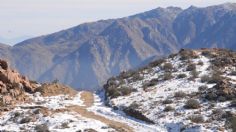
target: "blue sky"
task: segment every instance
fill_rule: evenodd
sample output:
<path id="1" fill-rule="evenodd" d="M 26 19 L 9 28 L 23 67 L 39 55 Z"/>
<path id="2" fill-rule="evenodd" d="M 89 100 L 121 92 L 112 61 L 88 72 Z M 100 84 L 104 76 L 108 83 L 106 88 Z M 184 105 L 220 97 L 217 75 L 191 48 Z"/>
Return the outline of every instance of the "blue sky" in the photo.
<path id="1" fill-rule="evenodd" d="M 236 2 L 236 0 L 0 0 L 0 18 L 1 16 L 0 25 L 1 25 L 0 32 L 0 38 L 11 39 L 19 38 L 19 40 L 15 40 L 20 42 L 20 38 L 24 39 L 28 37 L 41 35 L 51 33 L 77 25 L 81 23 L 94 21 L 102 19 L 115 18 L 123 17 L 142 12 L 147 11 L 159 7 L 176 6 L 186 8 L 192 5 L 199 6 L 201 7 L 229 2 Z"/>

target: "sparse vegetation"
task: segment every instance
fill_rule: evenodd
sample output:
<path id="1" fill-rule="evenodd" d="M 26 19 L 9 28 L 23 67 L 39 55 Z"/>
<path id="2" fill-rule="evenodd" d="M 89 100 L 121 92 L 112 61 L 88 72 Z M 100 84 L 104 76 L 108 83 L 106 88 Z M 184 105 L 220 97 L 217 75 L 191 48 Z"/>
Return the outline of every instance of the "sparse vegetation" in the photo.
<path id="1" fill-rule="evenodd" d="M 172 71 L 174 68 L 172 64 L 170 63 L 165 63 L 163 66 L 163 70 L 167 71 L 168 72 Z"/>
<path id="2" fill-rule="evenodd" d="M 191 78 L 195 79 L 196 78 L 197 78 L 199 74 L 200 73 L 195 70 L 197 69 L 193 70 L 190 72 L 191 76 Z"/>
<path id="3" fill-rule="evenodd" d="M 179 91 L 174 93 L 174 97 L 181 98 L 187 97 L 186 96 L 187 94 L 186 93 L 182 91 Z"/>
<path id="4" fill-rule="evenodd" d="M 201 106 L 200 105 L 199 101 L 194 99 L 191 99 L 186 102 L 184 107 L 187 109 L 197 109 Z"/>
<path id="5" fill-rule="evenodd" d="M 181 49 L 180 52 L 179 52 L 181 57 L 180 60 L 187 60 L 193 58 L 198 58 L 198 56 L 191 50 L 185 49 Z"/>
<path id="6" fill-rule="evenodd" d="M 158 66 L 165 62 L 167 60 L 163 59 L 159 59 L 155 61 L 150 63 L 149 66 L 152 67 Z"/>
<path id="7" fill-rule="evenodd" d="M 204 117 L 201 115 L 193 115 L 189 117 L 190 120 L 195 123 L 203 123 L 204 121 Z"/>
<path id="8" fill-rule="evenodd" d="M 196 65 L 192 63 L 188 65 L 186 69 L 186 71 L 191 71 L 196 70 Z"/>
<path id="9" fill-rule="evenodd" d="M 166 106 L 164 110 L 164 112 L 174 111 L 175 109 L 171 106 Z"/>
<path id="10" fill-rule="evenodd" d="M 47 125 L 46 124 L 42 124 L 40 125 L 36 125 L 35 127 L 35 131 L 38 132 L 49 132 L 49 129 Z"/>
<path id="11" fill-rule="evenodd" d="M 199 92 L 203 92 L 207 90 L 208 88 L 208 86 L 206 85 L 202 85 L 204 86 L 200 86 L 198 89 Z"/>
<path id="12" fill-rule="evenodd" d="M 163 76 L 163 80 L 169 80 L 173 78 L 172 73 L 170 72 L 165 72 Z"/>
<path id="13" fill-rule="evenodd" d="M 176 77 L 180 79 L 181 78 L 186 78 L 188 76 L 185 74 L 180 74 Z"/>
<path id="14" fill-rule="evenodd" d="M 157 85 L 158 81 L 159 81 L 158 78 L 155 78 L 149 81 L 150 82 L 146 82 L 143 84 L 143 88 L 144 90 L 148 88 L 149 87 L 151 87 Z"/>
<path id="15" fill-rule="evenodd" d="M 169 99 L 164 100 L 162 103 L 165 104 L 169 104 L 173 103 L 173 100 Z"/>

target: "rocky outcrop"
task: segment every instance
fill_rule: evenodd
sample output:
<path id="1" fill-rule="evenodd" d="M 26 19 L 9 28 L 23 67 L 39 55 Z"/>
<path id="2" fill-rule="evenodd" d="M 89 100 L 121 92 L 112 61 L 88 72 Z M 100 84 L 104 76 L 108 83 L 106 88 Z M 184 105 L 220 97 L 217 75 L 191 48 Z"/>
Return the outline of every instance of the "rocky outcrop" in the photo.
<path id="1" fill-rule="evenodd" d="M 17 71 L 10 69 L 8 64 L 6 61 L 2 60 L 0 60 L 0 106 L 14 105 L 15 104 L 20 101 L 20 102 L 28 100 L 28 98 L 26 94 L 26 92 L 32 93 L 35 89 L 37 86 L 37 84 L 35 83 L 30 82 L 25 76 L 20 75 Z"/>
<path id="2" fill-rule="evenodd" d="M 207 90 L 206 98 L 210 100 L 219 100 L 221 97 L 221 99 L 224 98 L 224 100 L 231 100 L 235 98 L 236 96 L 236 88 L 235 84 L 230 83 L 228 80 L 223 80 L 219 82 L 214 86 L 214 87 Z"/>
<path id="3" fill-rule="evenodd" d="M 73 96 L 77 94 L 77 93 L 78 92 L 73 89 L 67 86 L 61 84 L 55 83 L 46 83 L 36 89 L 35 92 L 40 92 L 42 96 L 50 96 L 65 95 Z"/>

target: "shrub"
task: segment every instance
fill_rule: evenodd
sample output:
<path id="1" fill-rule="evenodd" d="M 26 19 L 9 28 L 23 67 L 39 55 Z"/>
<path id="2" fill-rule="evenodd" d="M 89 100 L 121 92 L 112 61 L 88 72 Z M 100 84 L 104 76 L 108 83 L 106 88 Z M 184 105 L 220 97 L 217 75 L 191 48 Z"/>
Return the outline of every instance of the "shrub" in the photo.
<path id="1" fill-rule="evenodd" d="M 221 81 L 222 81 L 223 77 L 217 72 L 214 72 L 211 76 L 205 75 L 201 77 L 201 82 L 203 83 L 207 82 L 208 83 L 217 83 Z"/>
<path id="2" fill-rule="evenodd" d="M 219 102 L 225 102 L 227 100 L 226 97 L 222 96 L 219 96 L 218 99 Z"/>
<path id="3" fill-rule="evenodd" d="M 186 60 L 192 58 L 197 58 L 198 56 L 191 50 L 185 49 L 181 49 L 180 52 L 179 52 L 181 57 L 180 60 Z"/>
<path id="4" fill-rule="evenodd" d="M 196 65 L 192 63 L 188 65 L 186 69 L 186 71 L 191 71 L 196 70 Z"/>
<path id="5" fill-rule="evenodd" d="M 119 77 L 123 79 L 126 79 L 134 75 L 136 73 L 134 71 L 130 70 L 128 71 L 124 71 L 120 73 Z"/>
<path id="6" fill-rule="evenodd" d="M 170 104 L 174 102 L 170 99 L 167 99 L 162 102 L 164 104 Z"/>
<path id="7" fill-rule="evenodd" d="M 200 73 L 195 70 L 192 70 L 191 73 L 190 73 L 192 78 L 194 78 L 194 79 L 198 77 L 199 74 Z"/>
<path id="8" fill-rule="evenodd" d="M 202 115 L 193 115 L 189 117 L 190 120 L 195 123 L 203 123 L 204 121 L 204 119 Z"/>
<path id="9" fill-rule="evenodd" d="M 132 77 L 132 81 L 134 82 L 139 80 L 143 80 L 144 78 L 141 74 L 137 73 L 135 73 Z"/>
<path id="10" fill-rule="evenodd" d="M 164 110 L 166 112 L 172 111 L 175 110 L 172 106 L 166 106 Z"/>
<path id="11" fill-rule="evenodd" d="M 163 66 L 163 70 L 168 71 L 172 71 L 174 69 L 172 64 L 170 63 L 165 63 Z"/>
<path id="12" fill-rule="evenodd" d="M 182 98 L 186 97 L 187 94 L 186 93 L 182 91 L 179 91 L 174 93 L 174 97 Z"/>
<path id="13" fill-rule="evenodd" d="M 20 124 L 28 123 L 31 122 L 32 119 L 30 117 L 26 117 L 20 120 Z"/>
<path id="14" fill-rule="evenodd" d="M 201 78 L 201 82 L 203 83 L 208 82 L 211 80 L 211 77 L 207 75 L 203 75 Z"/>
<path id="15" fill-rule="evenodd" d="M 49 132 L 49 129 L 47 125 L 46 124 L 42 124 L 40 125 L 36 125 L 35 127 L 35 131 L 38 132 Z"/>
<path id="16" fill-rule="evenodd" d="M 207 90 L 208 88 L 208 86 L 204 85 L 202 87 L 201 85 L 198 89 L 199 92 L 203 92 Z"/>
<path id="17" fill-rule="evenodd" d="M 212 115 L 211 116 L 213 120 L 220 120 L 221 118 L 225 118 L 226 116 L 226 112 L 221 109 L 213 109 L 212 111 Z"/>
<path id="18" fill-rule="evenodd" d="M 163 76 L 163 80 L 169 80 L 173 78 L 172 73 L 170 72 L 165 72 Z"/>
<path id="19" fill-rule="evenodd" d="M 151 87 L 157 85 L 158 81 L 159 81 L 158 78 L 155 78 L 151 80 L 150 81 L 143 84 L 143 89 L 145 89 L 149 87 Z"/>
<path id="20" fill-rule="evenodd" d="M 236 71 L 232 71 L 230 74 L 230 75 L 235 76 L 236 76 Z"/>
<path id="21" fill-rule="evenodd" d="M 231 100 L 230 107 L 236 107 L 236 100 L 233 100 L 232 102 Z"/>
<path id="22" fill-rule="evenodd" d="M 201 61 L 200 61 L 196 64 L 202 66 L 203 66 L 204 63 Z"/>
<path id="23" fill-rule="evenodd" d="M 232 117 L 227 118 L 226 125 L 225 124 L 226 128 L 230 129 L 234 132 L 236 132 L 236 117 L 234 116 L 230 116 Z"/>
<path id="24" fill-rule="evenodd" d="M 191 99 L 186 102 L 184 107 L 187 109 L 197 109 L 201 106 L 200 105 L 199 101 L 198 101 L 194 99 Z"/>
<path id="25" fill-rule="evenodd" d="M 185 74 L 180 74 L 176 77 L 179 78 L 186 78 L 188 76 Z"/>
<path id="26" fill-rule="evenodd" d="M 161 59 L 154 61 L 149 64 L 150 67 L 155 67 L 160 65 L 165 62 L 165 59 Z"/>
<path id="27" fill-rule="evenodd" d="M 65 122 L 61 124 L 61 127 L 64 128 L 69 128 L 68 123 L 69 122 Z"/>
<path id="28" fill-rule="evenodd" d="M 131 87 L 123 86 L 122 87 L 118 89 L 121 93 L 122 97 L 123 96 L 129 95 L 132 91 L 133 93 L 133 89 Z"/>

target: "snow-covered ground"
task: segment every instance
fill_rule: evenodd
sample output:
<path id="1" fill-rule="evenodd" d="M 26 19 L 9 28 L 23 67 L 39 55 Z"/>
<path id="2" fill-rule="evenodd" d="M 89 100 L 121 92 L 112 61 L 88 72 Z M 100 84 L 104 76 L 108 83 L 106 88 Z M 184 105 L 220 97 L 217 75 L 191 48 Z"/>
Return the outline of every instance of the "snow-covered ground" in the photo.
<path id="1" fill-rule="evenodd" d="M 121 96 L 109 100 L 111 106 L 115 106 L 121 109 L 126 108 L 133 104 L 137 104 L 138 110 L 142 112 L 145 116 L 153 121 L 157 124 L 162 128 L 171 132 L 178 132 L 182 130 L 187 131 L 208 131 L 220 131 L 225 125 L 225 119 L 218 120 L 214 120 L 210 121 L 211 116 L 214 109 L 220 109 L 226 111 L 236 112 L 234 108 L 227 107 L 231 101 L 218 102 L 214 102 L 215 106 L 211 108 L 211 103 L 204 100 L 200 98 L 195 98 L 200 102 L 201 106 L 199 109 L 185 109 L 184 107 L 186 102 L 192 98 L 188 96 L 181 98 L 174 98 L 176 92 L 183 92 L 188 95 L 198 92 L 200 86 L 206 86 L 209 88 L 211 88 L 217 84 L 210 84 L 201 82 L 201 77 L 205 75 L 211 76 L 210 75 L 212 71 L 208 69 L 211 65 L 210 58 L 203 56 L 200 52 L 196 52 L 199 58 L 191 59 L 191 63 L 196 65 L 196 70 L 199 74 L 197 78 L 193 80 L 188 80 L 191 76 L 191 71 L 186 70 L 187 66 L 185 61 L 180 60 L 180 55 L 178 55 L 173 58 L 168 58 L 161 66 L 153 67 L 152 68 L 151 72 L 144 71 L 139 74 L 143 73 L 144 79 L 135 81 L 131 83 L 121 84 L 120 87 L 127 86 L 137 90 L 136 91 L 127 96 Z M 165 81 L 160 79 L 164 75 L 165 71 L 161 69 L 166 63 L 170 63 L 175 69 L 172 73 L 173 78 Z M 195 123 L 190 120 L 190 117 L 194 115 L 201 115 L 204 119 L 204 123 Z M 148 90 L 144 90 L 143 85 L 147 82 L 149 82 L 153 79 L 159 79 L 157 84 L 148 88 Z M 169 104 L 163 104 L 163 101 L 168 99 L 174 101 Z M 231 76 L 224 74 L 223 76 L 236 80 L 236 76 Z M 174 110 L 169 111 L 165 111 L 166 106 L 171 106 Z M 181 78 L 176 78 L 180 74 L 186 74 L 187 77 Z M 229 71 L 223 71 L 226 73 Z"/>

